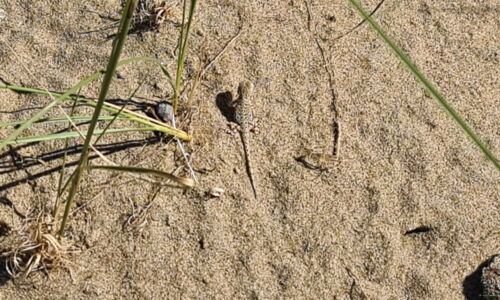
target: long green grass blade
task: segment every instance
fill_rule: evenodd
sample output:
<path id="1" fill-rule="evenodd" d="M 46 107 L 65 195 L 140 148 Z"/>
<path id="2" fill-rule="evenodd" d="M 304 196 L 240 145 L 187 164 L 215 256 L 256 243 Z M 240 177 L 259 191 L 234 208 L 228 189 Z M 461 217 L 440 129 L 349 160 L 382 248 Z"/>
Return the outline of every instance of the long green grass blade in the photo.
<path id="1" fill-rule="evenodd" d="M 132 98 L 140 88 L 142 86 L 143 82 L 133 91 L 133 92 L 128 98 L 127 100 L 122 106 L 118 112 L 117 112 L 112 120 L 110 120 L 100 135 L 95 139 L 94 144 L 95 145 L 97 145 L 99 141 L 106 133 L 106 132 L 117 119 L 125 108 L 126 106 Z"/>
<path id="2" fill-rule="evenodd" d="M 66 169 L 66 163 L 68 151 L 69 143 L 69 138 L 65 138 L 65 143 L 63 159 L 59 176 L 57 192 L 52 214 L 54 221 L 57 222 L 57 216 L 59 211 L 60 199 L 63 192 L 62 187 Z M 71 119 L 74 115 L 74 112 L 77 104 L 78 96 L 74 100 L 70 112 L 69 116 Z M 71 130 L 71 121 L 67 121 L 68 130 Z M 52 229 L 55 233 L 57 224 L 55 223 Z M 77 94 L 80 95 L 80 89 Z"/>
<path id="3" fill-rule="evenodd" d="M 182 21 L 179 39 L 179 51 L 177 63 L 177 68 L 175 84 L 173 106 L 174 113 L 177 111 L 179 104 L 182 79 L 188 47 L 188 42 L 189 34 L 196 6 L 197 0 L 190 0 L 190 4 L 187 21 L 185 19 L 187 7 L 187 0 L 183 0 L 183 10 Z"/>
<path id="4" fill-rule="evenodd" d="M 124 166 L 111 166 L 93 165 L 88 167 L 91 169 L 101 169 L 115 171 L 131 173 L 136 173 L 150 175 L 158 176 L 166 179 L 171 180 L 183 186 L 183 188 L 192 188 L 194 185 L 194 181 L 190 178 L 186 178 L 180 177 L 161 171 L 153 169 L 136 167 Z"/>
<path id="5" fill-rule="evenodd" d="M 105 99 L 113 78 L 115 70 L 118 64 L 120 55 L 127 37 L 128 32 L 138 0 L 127 0 L 127 1 L 124 7 L 117 35 L 113 43 L 113 46 L 104 77 L 102 82 L 98 100 L 94 112 L 92 119 L 90 123 L 80 157 L 79 163 L 75 172 L 68 196 L 64 213 L 59 232 L 61 236 L 64 232 L 64 230 L 72 203 L 79 185 L 82 173 L 87 167 L 89 151 L 91 140 L 95 130 L 101 110 L 104 105 Z"/>
<path id="6" fill-rule="evenodd" d="M 67 117 L 55 116 L 57 117 L 43 118 L 38 120 L 32 123 L 34 124 L 43 123 L 43 124 L 58 123 L 63 123 L 68 121 Z M 28 120 L 19 120 L 21 121 L 4 122 L 0 122 L 0 128 L 4 128 L 13 127 L 17 126 L 26 122 Z M 91 120 L 91 116 L 77 115 L 73 115 L 75 116 L 71 116 L 71 120 L 76 123 L 81 122 L 87 122 Z M 112 120 L 115 116 L 110 115 L 106 116 L 103 115 L 99 117 L 99 121 L 107 121 Z M 122 119 L 126 119 L 126 117 L 122 115 L 118 115 L 116 118 L 120 120 Z"/>
<path id="7" fill-rule="evenodd" d="M 160 67 L 164 75 L 166 76 L 167 80 L 173 91 L 175 90 L 175 88 L 172 77 L 165 66 L 161 64 L 160 63 Z"/>
<path id="8" fill-rule="evenodd" d="M 42 135 L 23 137 L 18 138 L 9 142 L 8 145 L 18 145 L 31 143 L 36 142 L 50 141 L 54 140 L 70 138 L 79 138 L 80 134 L 76 131 L 67 131 L 69 132 L 64 132 Z M 93 135 L 100 135 L 104 133 L 109 134 L 123 133 L 127 132 L 148 131 L 156 131 L 156 128 L 146 127 L 136 127 L 132 128 L 121 128 L 102 130 L 94 130 Z M 87 131 L 80 131 L 84 134 L 87 134 Z"/>
<path id="9" fill-rule="evenodd" d="M 374 31 L 376 31 L 383 40 L 394 52 L 398 57 L 406 66 L 417 79 L 421 82 L 424 87 L 466 134 L 482 151 L 487 158 L 494 164 L 496 168 L 500 171 L 500 165 L 499 161 L 491 151 L 486 146 L 472 128 L 446 100 L 444 97 L 434 85 L 416 66 L 412 61 L 393 41 L 369 15 L 358 1 L 354 0 L 349 0 L 361 16 L 368 21 Z"/>

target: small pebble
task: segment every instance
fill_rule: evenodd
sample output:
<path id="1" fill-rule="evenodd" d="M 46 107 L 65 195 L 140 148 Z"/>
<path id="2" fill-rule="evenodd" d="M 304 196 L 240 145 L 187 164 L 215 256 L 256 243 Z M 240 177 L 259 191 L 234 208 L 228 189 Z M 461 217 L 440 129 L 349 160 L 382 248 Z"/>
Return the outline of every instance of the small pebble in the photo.
<path id="1" fill-rule="evenodd" d="M 165 101 L 158 103 L 156 107 L 156 111 L 155 111 L 158 117 L 159 117 L 163 120 L 162 121 L 169 123 L 172 123 L 173 109 L 171 104 Z"/>
<path id="2" fill-rule="evenodd" d="M 212 188 L 211 188 L 209 192 L 210 196 L 214 197 L 218 197 L 222 196 L 223 192 L 224 194 L 224 189 L 219 187 L 214 187 Z"/>

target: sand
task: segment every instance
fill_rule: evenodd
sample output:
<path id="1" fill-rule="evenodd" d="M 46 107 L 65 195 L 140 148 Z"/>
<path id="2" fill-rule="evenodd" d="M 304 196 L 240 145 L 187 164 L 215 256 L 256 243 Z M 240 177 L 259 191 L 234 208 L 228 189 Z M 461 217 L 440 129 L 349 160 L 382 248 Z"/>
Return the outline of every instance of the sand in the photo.
<path id="1" fill-rule="evenodd" d="M 85 177 L 65 239 L 76 252 L 66 256 L 65 267 L 31 274 L 28 278 L 11 280 L 1 271 L 0 299 L 160 299 L 164 298 L 203 299 L 478 299 L 482 264 L 500 252 L 500 174 L 404 68 L 366 23 L 352 30 L 361 20 L 347 1 L 256 1 L 200 1 L 195 18 L 186 72 L 191 79 L 235 36 L 239 35 L 206 73 L 189 105 L 178 115 L 179 127 L 193 135 L 193 141 L 185 145 L 200 183 L 190 191 L 165 188 L 152 200 L 157 188 L 127 175 L 95 170 Z M 374 16 L 498 155 L 500 151 L 499 60 L 500 4 L 496 1 L 384 1 Z M 11 83 L 62 91 L 106 64 L 116 26 L 108 17 L 119 18 L 120 1 L 48 1 L 0 0 L 0 78 Z M 56 193 L 62 141 L 37 144 L 1 153 L 0 193 L 1 249 L 9 248 L 8 240 L 24 221 L 7 202 L 28 217 L 52 207 Z M 154 167 L 169 173 L 181 168 L 181 175 L 187 175 L 183 158 L 175 143 L 146 143 L 155 136 L 149 132 L 107 136 L 101 143 L 111 145 L 105 152 L 110 159 L 123 165 Z M 251 136 L 253 165 L 260 198 L 254 199 L 245 168 L 240 138 L 227 133 L 228 121 L 217 105 L 217 97 L 234 90 L 245 78 L 255 84 L 255 117 L 259 119 L 259 131 Z M 172 5 L 158 29 L 130 35 L 122 57 L 145 55 L 158 56 L 173 72 L 180 10 L 177 1 L 166 1 Z M 122 68 L 108 98 L 127 98 L 144 81 L 129 109 L 163 100 L 172 93 L 164 77 L 154 66 L 141 64 Z M 51 100 L 45 97 L 0 90 L 0 121 L 25 119 Z M 96 83 L 81 93 L 96 97 L 99 87 Z M 127 226 L 128 217 L 145 210 L 139 221 Z M 225 190 L 219 198 L 209 196 L 213 187 Z M 54 128 L 29 129 L 29 134 L 40 134 Z M 378 1 L 363 1 L 372 10 Z M 9 130 L 0 129 L 0 137 L 8 136 Z M 68 158 L 73 162 L 79 157 L 73 152 Z"/>

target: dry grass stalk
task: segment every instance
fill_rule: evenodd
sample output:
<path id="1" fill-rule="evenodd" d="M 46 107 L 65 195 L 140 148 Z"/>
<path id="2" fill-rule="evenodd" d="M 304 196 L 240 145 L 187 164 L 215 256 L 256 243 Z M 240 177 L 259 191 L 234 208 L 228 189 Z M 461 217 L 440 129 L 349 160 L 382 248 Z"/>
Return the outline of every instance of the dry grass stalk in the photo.
<path id="1" fill-rule="evenodd" d="M 37 271 L 46 271 L 60 265 L 65 261 L 64 256 L 68 254 L 68 248 L 61 243 L 57 238 L 50 233 L 53 225 L 50 214 L 45 217 L 41 216 L 34 219 L 28 219 L 17 232 L 10 250 L 4 252 L 0 255 L 3 259 L 5 263 L 5 269 L 11 278 L 17 278 L 21 276 L 27 277 L 31 273 Z"/>

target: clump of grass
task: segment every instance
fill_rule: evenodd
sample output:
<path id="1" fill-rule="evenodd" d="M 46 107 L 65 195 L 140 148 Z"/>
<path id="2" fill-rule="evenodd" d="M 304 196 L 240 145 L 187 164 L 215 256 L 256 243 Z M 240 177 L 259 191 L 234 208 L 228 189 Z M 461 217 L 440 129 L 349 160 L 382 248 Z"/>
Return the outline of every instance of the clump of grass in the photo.
<path id="1" fill-rule="evenodd" d="M 381 39 L 391 48 L 398 58 L 416 78 L 438 103 L 443 109 L 452 119 L 476 145 L 481 150 L 488 160 L 492 162 L 496 168 L 500 171 L 500 165 L 499 161 L 495 156 L 488 148 L 479 136 L 474 130 L 460 115 L 445 98 L 438 89 L 423 73 L 415 64 L 387 34 L 373 19 L 364 9 L 360 3 L 356 0 L 349 0 L 363 19 L 365 19 L 371 26 L 374 31 L 378 33 Z"/>
<path id="2" fill-rule="evenodd" d="M 44 115 L 53 108 L 65 101 L 75 100 L 75 93 L 103 76 L 104 71 L 98 71 L 83 79 L 70 89 L 63 93 L 51 92 L 42 89 L 25 87 L 7 83 L 0 81 L 0 88 L 8 89 L 20 93 L 31 93 L 51 96 L 52 101 L 28 120 L 23 120 L 20 124 L 18 121 L 1 123 L 1 127 L 15 127 L 16 129 L 6 138 L 0 142 L 0 151 L 4 149 L 7 144 L 19 144 L 36 141 L 36 137 L 25 142 L 17 137 L 24 131 L 29 128 L 35 123 L 59 121 L 64 121 L 68 118 L 61 116 L 51 119 L 44 118 Z M 172 127 L 162 122 L 128 110 L 123 109 L 119 115 L 130 121 L 136 122 L 143 126 L 136 129 L 139 131 L 157 131 L 165 133 L 169 135 L 175 136 L 184 141 L 189 141 L 193 138 L 183 131 Z M 147 57 L 135 57 L 121 60 L 116 67 L 119 67 L 132 63 L 143 62 L 152 62 L 161 66 L 160 62 L 156 59 Z M 77 97 L 77 104 L 96 108 L 97 104 L 97 99 Z M 118 106 L 105 102 L 101 108 L 115 114 L 122 109 Z M 68 137 L 72 137 L 73 133 L 64 133 L 61 138 Z M 50 134 L 42 138 L 42 140 L 51 140 Z M 100 120 L 105 117 L 99 115 Z"/>
<path id="3" fill-rule="evenodd" d="M 30 273 L 41 270 L 46 271 L 60 265 L 64 265 L 64 258 L 68 253 L 68 248 L 51 233 L 52 229 L 52 224 L 50 216 L 41 216 L 33 220 L 25 220 L 24 223 L 17 232 L 13 241 L 11 241 L 10 250 L 4 251 L 1 255 L 3 259 L 7 273 L 13 278 L 17 278 L 21 276 L 27 277 Z"/>
<path id="4" fill-rule="evenodd" d="M 90 169 L 95 169 L 124 172 L 144 180 L 155 183 L 158 189 L 164 186 L 184 188 L 191 188 L 195 182 L 190 178 L 179 177 L 169 173 L 152 169 L 117 165 L 102 155 L 94 146 L 104 134 L 132 131 L 160 131 L 175 137 L 181 147 L 180 140 L 189 141 L 192 137 L 185 132 L 176 128 L 174 118 L 171 126 L 160 121 L 125 109 L 125 105 L 120 107 L 105 102 L 106 97 L 117 67 L 136 62 L 152 62 L 160 66 L 174 92 L 174 107 L 178 106 L 181 92 L 180 88 L 188 46 L 187 42 L 194 12 L 196 1 L 192 0 L 189 11 L 187 13 L 187 1 L 183 3 L 184 12 L 179 41 L 179 54 L 175 82 L 159 61 L 153 58 L 141 57 L 119 60 L 139 0 L 127 0 L 124 6 L 118 32 L 115 38 L 106 71 L 98 71 L 83 79 L 74 86 L 63 93 L 50 92 L 46 90 L 19 86 L 0 81 L 0 88 L 8 89 L 18 92 L 41 94 L 50 96 L 52 101 L 28 120 L 0 123 L 0 128 L 15 128 L 6 139 L 0 141 L 0 151 L 8 145 L 13 145 L 59 139 L 65 139 L 65 151 L 59 180 L 56 200 L 50 216 L 50 222 L 39 219 L 31 221 L 30 226 L 25 227 L 18 233 L 19 241 L 12 243 L 11 249 L 0 254 L 6 264 L 8 273 L 14 278 L 22 274 L 28 274 L 36 270 L 47 270 L 57 264 L 67 252 L 67 248 L 62 245 L 60 241 L 64 234 L 66 226 L 69 221 L 70 211 L 79 187 L 82 176 Z M 68 131 L 28 137 L 19 137 L 23 131 L 37 124 L 68 122 Z M 67 177 L 66 167 L 68 139 L 78 137 L 85 139 L 77 165 L 73 172 Z M 103 77 L 98 99 L 80 97 L 80 90 L 86 86 Z M 86 105 L 94 108 L 92 116 L 74 115 L 75 105 Z M 117 120 L 133 121 L 143 126 L 124 128 L 109 128 Z M 94 150 L 108 165 L 89 165 L 89 155 Z M 55 117 L 44 117 L 53 107 L 58 107 L 63 114 Z M 60 106 L 61 102 L 73 101 L 71 112 L 67 114 Z M 82 133 L 74 122 L 88 122 L 88 129 Z M 161 183 L 142 175 L 156 177 L 178 184 L 174 185 Z M 96 129 L 98 122 L 109 122 L 102 131 Z M 160 15 L 166 13 L 153 6 L 153 10 Z M 64 212 L 61 217 L 58 210 L 64 203 Z M 110 112 L 109 116 L 102 116 L 103 109 Z M 67 194 L 65 203 L 60 201 L 65 193 Z"/>

